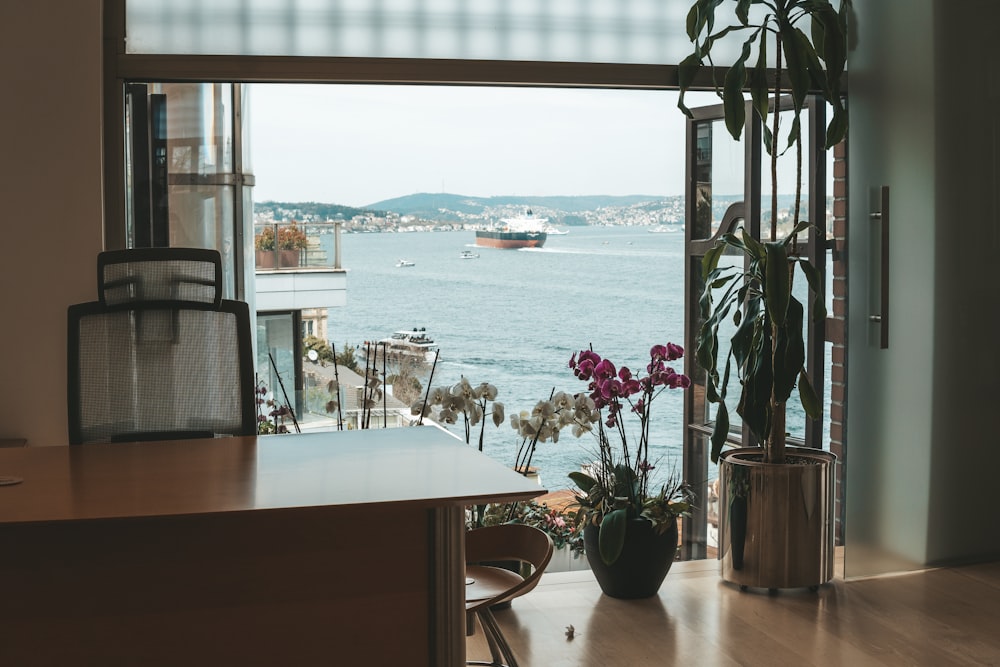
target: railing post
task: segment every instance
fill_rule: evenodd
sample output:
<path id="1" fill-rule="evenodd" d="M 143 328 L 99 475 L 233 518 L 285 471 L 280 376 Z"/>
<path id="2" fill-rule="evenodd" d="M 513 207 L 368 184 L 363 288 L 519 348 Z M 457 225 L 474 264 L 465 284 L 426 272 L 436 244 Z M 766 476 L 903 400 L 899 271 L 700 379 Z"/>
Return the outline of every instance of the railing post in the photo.
<path id="1" fill-rule="evenodd" d="M 335 247 L 334 248 L 334 268 L 338 270 L 342 269 L 341 262 L 341 236 L 342 222 L 335 222 L 334 231 L 335 229 L 334 240 Z"/>

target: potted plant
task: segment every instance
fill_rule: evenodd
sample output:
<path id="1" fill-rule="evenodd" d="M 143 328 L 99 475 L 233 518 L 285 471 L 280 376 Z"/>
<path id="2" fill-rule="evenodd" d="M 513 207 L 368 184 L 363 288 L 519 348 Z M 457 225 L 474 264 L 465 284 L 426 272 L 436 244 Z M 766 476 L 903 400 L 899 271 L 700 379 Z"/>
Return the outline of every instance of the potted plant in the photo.
<path id="1" fill-rule="evenodd" d="M 597 438 L 597 459 L 587 472 L 574 472 L 569 475 L 580 491 L 577 497 L 578 518 L 584 525 L 585 552 L 602 590 L 609 596 L 624 599 L 644 598 L 656 594 L 673 562 L 678 542 L 678 518 L 689 512 L 691 499 L 690 487 L 672 475 L 658 484 L 654 480 L 655 461 L 649 459 L 651 409 L 654 399 L 666 389 L 682 389 L 691 385 L 688 376 L 676 373 L 667 363 L 681 358 L 684 349 L 671 343 L 652 346 L 645 374 L 632 372 L 628 367 L 619 367 L 590 350 L 581 351 L 570 359 L 570 366 L 578 378 L 588 383 L 588 393 L 578 395 L 561 407 L 564 413 L 572 408 L 572 415 L 559 416 L 558 422 L 572 423 L 575 436 L 594 431 Z M 630 434 L 625 422 L 629 412 L 638 418 L 638 432 Z"/>
<path id="2" fill-rule="evenodd" d="M 288 225 L 274 225 L 266 227 L 255 237 L 255 247 L 256 265 L 261 268 L 290 267 L 295 267 L 299 266 L 300 251 L 308 247 L 308 238 L 305 232 L 297 226 L 297 222 L 293 221 Z"/>
<path id="3" fill-rule="evenodd" d="M 745 124 L 744 89 L 749 88 L 752 112 L 760 118 L 772 175 L 770 241 L 758 241 L 742 230 L 726 231 L 703 259 L 704 292 L 701 301 L 703 324 L 697 336 L 696 361 L 706 372 L 706 399 L 718 406 L 712 438 L 712 460 L 720 462 L 720 559 L 723 578 L 746 588 L 816 587 L 832 578 L 834 456 L 819 450 L 786 447 L 786 404 L 795 390 L 808 417 L 817 419 L 823 411 L 804 366 L 803 325 L 806 307 L 792 295 L 797 266 L 814 294 L 813 317 L 824 318 L 820 276 L 809 261 L 798 256 L 797 235 L 810 226 L 799 220 L 802 172 L 800 115 L 810 92 L 831 104 L 833 111 L 826 135 L 826 149 L 843 140 L 847 127 L 847 112 L 841 99 L 840 84 L 846 61 L 848 0 L 842 0 L 839 11 L 827 0 L 696 0 L 688 13 L 687 30 L 696 50 L 680 64 L 680 108 L 690 115 L 683 102 L 683 93 L 692 86 L 698 68 L 712 64 L 711 50 L 719 43 L 745 33 L 740 57 L 728 70 L 721 91 L 727 129 L 738 140 Z M 791 232 L 779 240 L 777 232 L 778 200 L 779 110 L 786 76 L 792 105 L 792 119 L 787 131 L 787 146 L 796 150 L 796 188 Z M 729 413 L 725 401 L 733 364 L 742 389 L 737 411 L 759 445 L 721 452 L 730 430 Z M 732 316 L 735 329 L 725 354 L 720 354 L 718 326 Z M 743 266 L 719 266 L 724 253 L 743 256 Z M 736 23 L 717 29 L 718 13 L 729 10 Z M 769 53 L 775 54 L 775 76 L 769 85 L 766 62 Z M 748 70 L 747 62 L 756 51 L 756 64 Z M 811 23 L 810 35 L 800 27 Z"/>

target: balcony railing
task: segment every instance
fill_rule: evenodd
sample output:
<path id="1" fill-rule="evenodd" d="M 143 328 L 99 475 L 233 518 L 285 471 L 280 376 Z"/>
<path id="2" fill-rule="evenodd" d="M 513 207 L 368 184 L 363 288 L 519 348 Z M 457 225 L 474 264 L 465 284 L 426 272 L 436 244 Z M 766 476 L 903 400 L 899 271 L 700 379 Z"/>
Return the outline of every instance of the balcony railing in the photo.
<path id="1" fill-rule="evenodd" d="M 311 269 L 328 269 L 341 270 L 341 222 L 328 222 L 255 224 L 255 262 L 257 271 L 281 271 Z"/>

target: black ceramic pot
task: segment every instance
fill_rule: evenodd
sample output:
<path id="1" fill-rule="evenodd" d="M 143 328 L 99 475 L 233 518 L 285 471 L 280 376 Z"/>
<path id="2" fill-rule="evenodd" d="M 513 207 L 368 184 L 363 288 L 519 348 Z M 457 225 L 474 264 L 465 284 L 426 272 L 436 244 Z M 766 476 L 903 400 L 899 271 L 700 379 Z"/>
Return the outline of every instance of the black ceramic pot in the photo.
<path id="1" fill-rule="evenodd" d="M 585 551 L 592 570 L 604 593 L 611 597 L 622 599 L 639 599 L 655 595 L 673 563 L 678 541 L 678 529 L 675 521 L 662 535 L 656 533 L 651 522 L 645 519 L 630 519 L 627 526 L 624 548 L 618 559 L 609 566 L 601 560 L 598 543 L 599 527 L 588 524 L 584 530 Z"/>

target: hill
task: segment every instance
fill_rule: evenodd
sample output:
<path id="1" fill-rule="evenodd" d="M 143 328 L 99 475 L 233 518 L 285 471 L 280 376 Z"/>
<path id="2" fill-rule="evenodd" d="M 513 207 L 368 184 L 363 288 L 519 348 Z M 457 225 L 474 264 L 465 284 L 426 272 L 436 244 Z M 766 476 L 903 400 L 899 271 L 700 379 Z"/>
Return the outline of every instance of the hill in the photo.
<path id="1" fill-rule="evenodd" d="M 410 215 L 430 220 L 439 220 L 448 212 L 466 215 L 482 215 L 486 210 L 514 206 L 533 207 L 572 214 L 608 207 L 627 207 L 644 202 L 661 201 L 669 198 L 662 195 L 628 195 L 622 196 L 600 195 L 574 196 L 505 196 L 475 197 L 446 193 L 418 193 L 372 203 L 369 208 L 393 211 L 401 215 Z"/>

